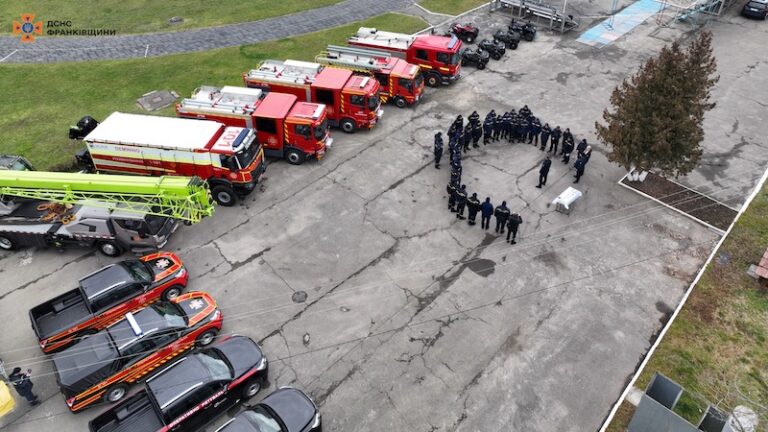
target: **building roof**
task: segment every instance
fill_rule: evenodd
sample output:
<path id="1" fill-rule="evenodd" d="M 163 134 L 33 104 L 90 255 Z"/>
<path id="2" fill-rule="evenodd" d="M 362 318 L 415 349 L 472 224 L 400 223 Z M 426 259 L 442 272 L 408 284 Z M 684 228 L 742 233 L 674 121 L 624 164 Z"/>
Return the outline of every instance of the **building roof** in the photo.
<path id="1" fill-rule="evenodd" d="M 83 139 L 89 143 L 98 142 L 170 149 L 200 150 L 208 148 L 220 134 L 223 124 L 214 121 L 132 114 L 114 112 Z"/>

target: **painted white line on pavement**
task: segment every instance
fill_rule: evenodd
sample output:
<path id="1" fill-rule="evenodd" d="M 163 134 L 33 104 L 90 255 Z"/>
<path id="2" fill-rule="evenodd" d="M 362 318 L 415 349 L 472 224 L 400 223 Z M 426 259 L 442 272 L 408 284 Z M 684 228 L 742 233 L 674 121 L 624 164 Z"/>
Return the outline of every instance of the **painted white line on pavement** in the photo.
<path id="1" fill-rule="evenodd" d="M 1 59 L 0 58 L 0 63 L 1 63 L 12 56 L 13 55 L 20 50 L 16 49 L 12 51 L 12 52 Z"/>

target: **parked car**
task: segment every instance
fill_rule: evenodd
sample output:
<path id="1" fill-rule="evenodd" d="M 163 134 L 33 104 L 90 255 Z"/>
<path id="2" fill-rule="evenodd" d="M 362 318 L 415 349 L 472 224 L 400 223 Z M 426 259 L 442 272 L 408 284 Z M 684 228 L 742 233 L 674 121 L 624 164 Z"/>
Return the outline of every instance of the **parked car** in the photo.
<path id="1" fill-rule="evenodd" d="M 463 66 L 472 65 L 476 66 L 480 70 L 484 69 L 488 62 L 490 58 L 489 53 L 478 48 L 477 49 L 468 47 L 462 51 L 461 56 L 461 65 Z"/>
<path id="2" fill-rule="evenodd" d="M 297 389 L 289 387 L 283 387 L 270 394 L 258 404 L 250 407 L 215 431 L 217 432 L 322 432 L 321 417 L 315 404 L 305 393 Z"/>
<path id="3" fill-rule="evenodd" d="M 478 43 L 478 47 L 483 50 L 489 53 L 490 57 L 495 60 L 499 60 L 506 52 L 506 48 L 503 42 L 494 40 L 484 39 Z"/>
<path id="4" fill-rule="evenodd" d="M 510 32 L 500 29 L 494 33 L 493 38 L 495 41 L 499 41 L 503 43 L 506 48 L 510 48 L 514 50 L 518 47 L 520 39 L 520 34 L 515 32 Z"/>
<path id="5" fill-rule="evenodd" d="M 242 336 L 229 336 L 218 340 L 208 348 L 187 355 L 146 380 L 144 388 L 121 403 L 101 414 L 89 422 L 90 432 L 150 432 L 167 431 L 180 432 L 197 430 L 238 403 L 254 396 L 262 388 L 268 373 L 268 362 L 261 349 L 252 339 Z"/>
<path id="6" fill-rule="evenodd" d="M 761 19 L 765 20 L 768 15 L 768 0 L 749 0 L 743 7 L 741 13 L 744 16 L 748 17 Z"/>
<path id="7" fill-rule="evenodd" d="M 472 43 L 477 39 L 479 32 L 479 28 L 470 23 L 458 24 L 460 23 L 452 23 L 449 28 L 447 35 L 456 35 L 458 38 L 467 43 Z"/>
<path id="8" fill-rule="evenodd" d="M 105 267 L 86 276 L 79 281 L 78 287 L 39 305 L 31 309 L 29 313 L 33 330 L 38 338 L 41 349 L 47 354 L 62 349 L 75 342 L 81 337 L 92 334 L 123 318 L 126 313 L 133 312 L 158 300 L 170 300 L 180 295 L 187 284 L 188 274 L 179 257 L 170 252 L 158 252 L 135 259 L 125 260 Z"/>
<path id="9" fill-rule="evenodd" d="M 125 396 L 130 385 L 164 364 L 197 346 L 205 346 L 213 342 L 222 325 L 222 315 L 211 296 L 201 292 L 189 292 L 167 302 L 158 302 L 135 313 L 127 313 L 124 319 L 56 354 L 52 358 L 57 381 L 71 411 L 77 412 L 101 400 L 111 403 L 119 401 Z"/>

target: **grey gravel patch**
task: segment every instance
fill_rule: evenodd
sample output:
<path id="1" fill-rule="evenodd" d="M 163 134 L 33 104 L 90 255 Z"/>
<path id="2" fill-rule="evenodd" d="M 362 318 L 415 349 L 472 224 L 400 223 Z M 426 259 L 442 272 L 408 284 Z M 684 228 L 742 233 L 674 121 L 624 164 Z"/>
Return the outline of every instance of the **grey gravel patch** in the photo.
<path id="1" fill-rule="evenodd" d="M 174 91 L 162 90 L 159 91 L 155 90 L 144 95 L 137 100 L 138 105 L 145 110 L 150 111 L 155 111 L 170 106 L 176 102 L 178 95 Z"/>

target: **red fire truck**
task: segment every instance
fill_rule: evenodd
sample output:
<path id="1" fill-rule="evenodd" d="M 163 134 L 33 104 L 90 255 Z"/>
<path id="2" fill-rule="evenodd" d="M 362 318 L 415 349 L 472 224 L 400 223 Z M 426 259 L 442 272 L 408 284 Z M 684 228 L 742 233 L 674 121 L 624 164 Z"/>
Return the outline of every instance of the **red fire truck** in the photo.
<path id="1" fill-rule="evenodd" d="M 382 116 L 383 112 L 380 107 L 379 82 L 369 77 L 358 76 L 349 70 L 334 68 L 327 68 L 317 63 L 288 60 L 284 61 L 268 60 L 243 75 L 246 86 L 271 91 L 296 95 L 302 101 L 326 104 L 329 121 L 332 126 L 341 128 L 344 132 L 351 133 L 360 128 L 372 128 Z"/>
<path id="2" fill-rule="evenodd" d="M 181 103 L 176 105 L 176 112 L 180 117 L 213 120 L 221 122 L 228 126 L 255 128 L 258 140 L 263 146 L 265 154 L 270 157 L 285 158 L 289 163 L 298 165 L 304 162 L 307 157 L 313 156 L 320 160 L 333 141 L 328 131 L 328 123 L 325 105 L 298 101 L 295 95 L 272 92 L 268 93 L 258 89 L 228 86 L 221 88 L 210 86 L 203 86 L 194 91 L 191 98 L 184 99 Z"/>
<path id="3" fill-rule="evenodd" d="M 361 27 L 356 34 L 347 41 L 350 45 L 387 51 L 414 64 L 419 65 L 424 71 L 427 85 L 435 87 L 440 84 L 447 85 L 460 77 L 460 66 L 462 42 L 456 36 L 420 35 L 412 35 L 382 31 L 373 28 Z"/>
<path id="4" fill-rule="evenodd" d="M 371 74 L 379 81 L 382 90 L 381 94 L 382 102 L 393 102 L 397 107 L 402 108 L 415 103 L 420 99 L 423 93 L 424 79 L 419 67 L 391 54 L 385 51 L 379 51 L 360 48 L 329 45 L 326 50 L 318 55 L 315 60 L 319 63 L 339 68 L 346 68 L 360 73 Z"/>
<path id="5" fill-rule="evenodd" d="M 85 154 L 78 154 L 78 161 L 88 169 L 99 172 L 125 173 L 147 175 L 168 175 L 197 176 L 208 181 L 214 198 L 220 205 L 231 206 L 236 203 L 238 195 L 243 196 L 252 192 L 266 168 L 262 146 L 256 141 L 255 132 L 251 129 L 236 127 L 228 127 L 219 122 L 122 113 L 114 112 L 84 138 L 87 148 Z"/>

